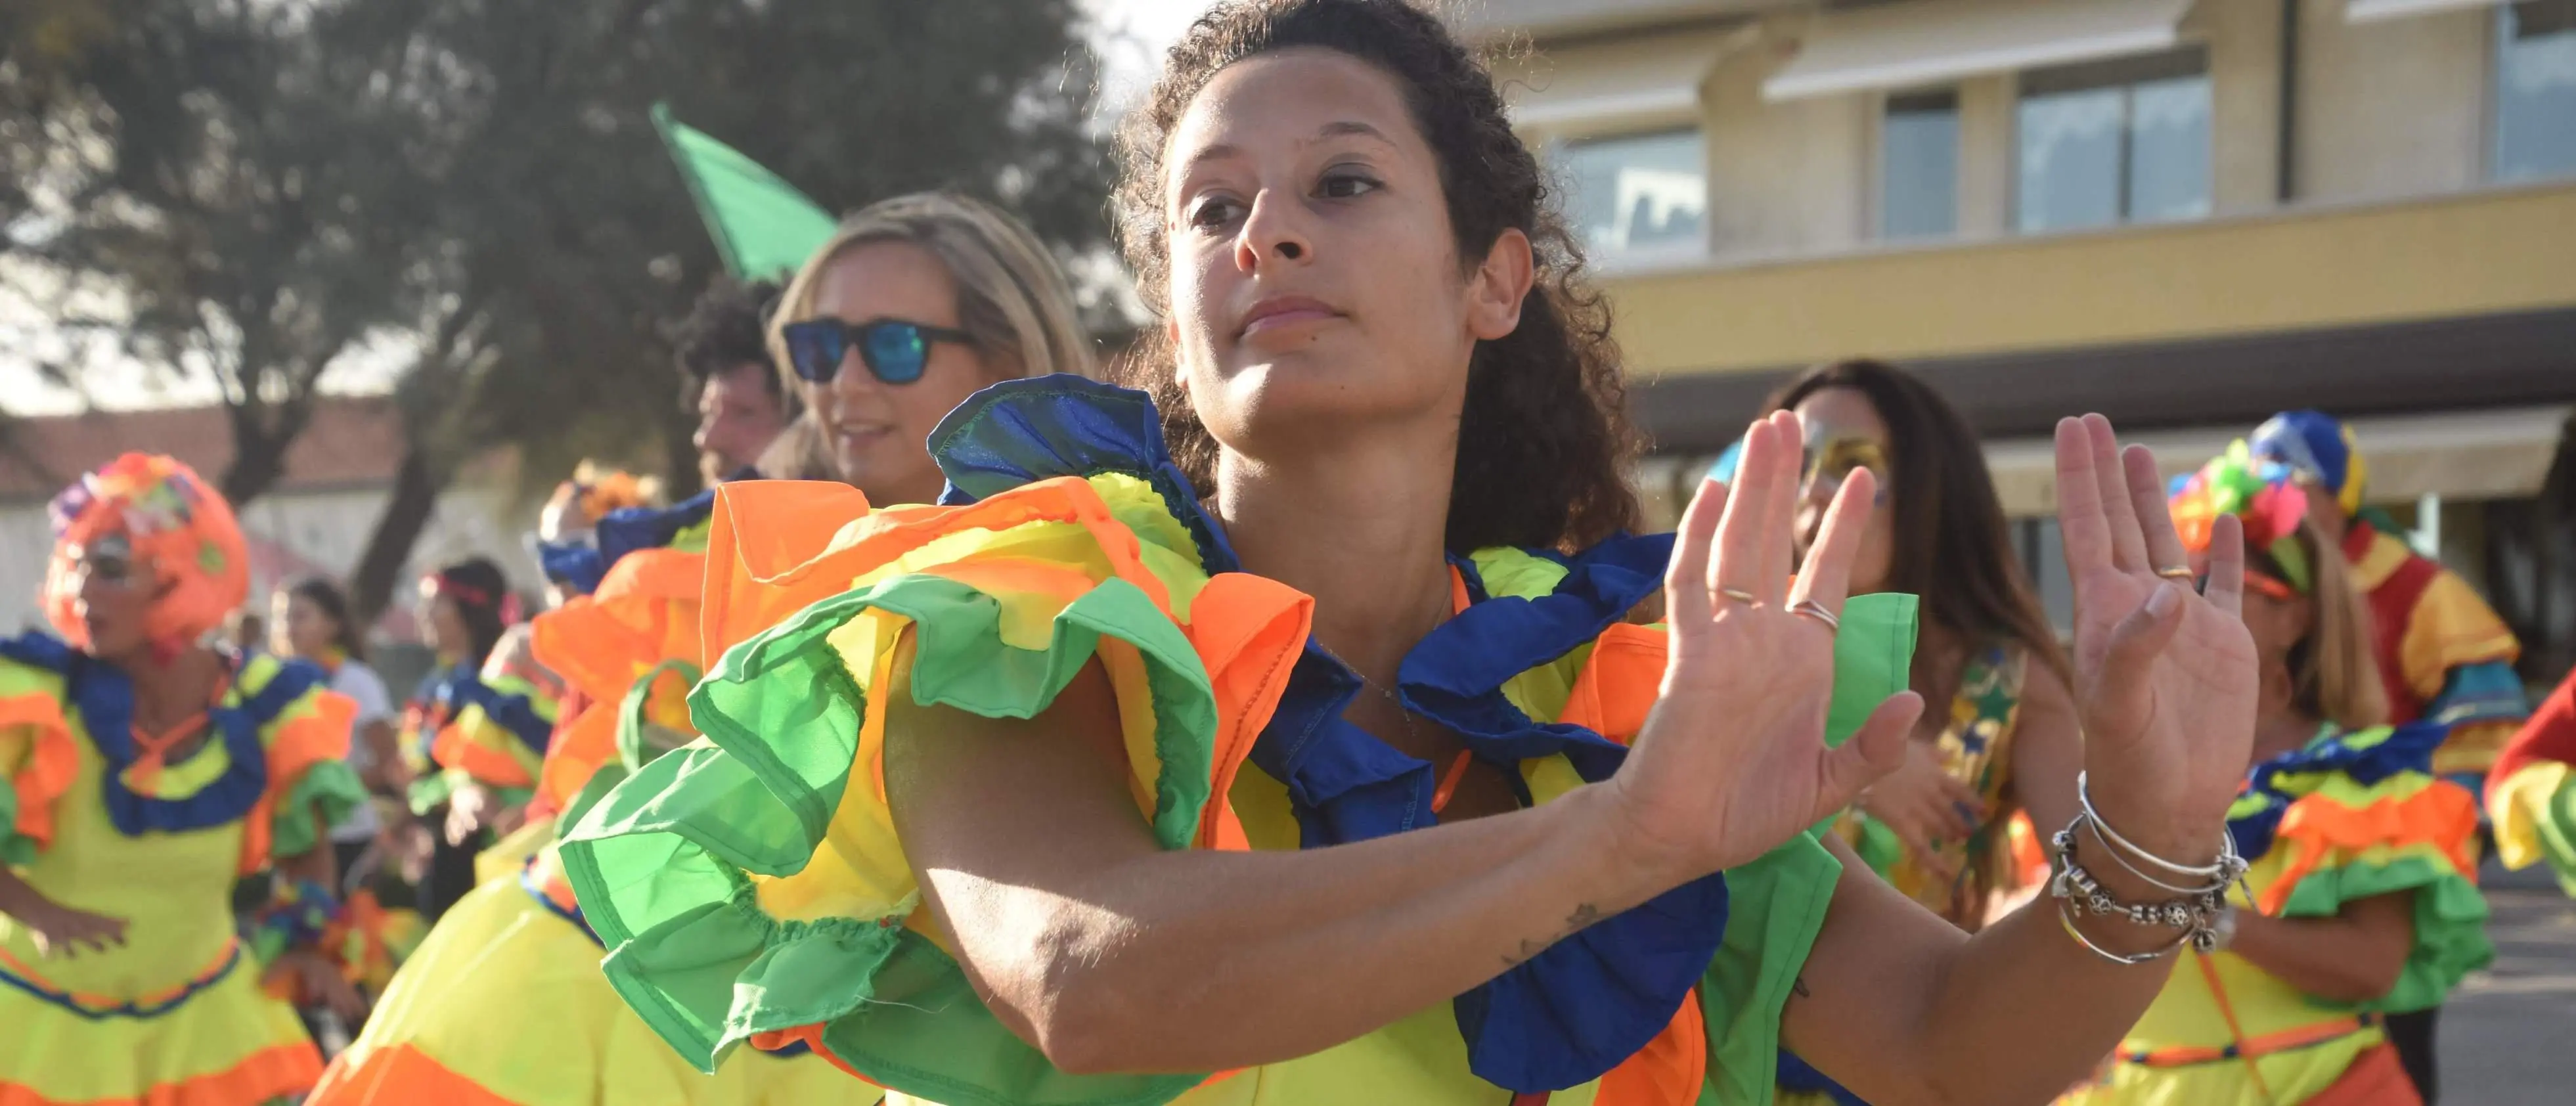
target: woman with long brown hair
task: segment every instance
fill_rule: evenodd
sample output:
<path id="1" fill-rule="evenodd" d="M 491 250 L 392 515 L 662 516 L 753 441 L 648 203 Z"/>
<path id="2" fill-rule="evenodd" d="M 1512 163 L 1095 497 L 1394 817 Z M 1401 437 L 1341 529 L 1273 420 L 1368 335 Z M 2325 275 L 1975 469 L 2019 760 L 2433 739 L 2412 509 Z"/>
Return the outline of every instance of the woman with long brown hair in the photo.
<path id="1" fill-rule="evenodd" d="M 1838 829 L 1868 863 L 1909 896 L 1963 928 L 1978 929 L 2013 881 L 2009 827 L 2015 814 L 2027 811 L 2034 825 L 2061 826 L 2075 811 L 2075 779 L 2084 757 L 2068 666 L 2008 540 L 2004 514 L 1975 435 L 1945 399 L 1921 379 L 1885 363 L 1863 360 L 1821 366 L 1798 377 L 1775 395 L 1766 410 L 1793 412 L 1807 437 L 1798 533 L 1801 551 L 1813 546 L 1833 496 L 1852 471 L 1867 468 L 1878 481 L 1879 501 L 1854 560 L 1854 593 L 1897 592 L 1919 597 L 1921 626 L 1908 684 L 1929 703 L 1899 768 L 1866 788 Z"/>
<path id="2" fill-rule="evenodd" d="M 2178 943 L 2204 936 L 2215 886 L 2235 870 L 2219 830 L 2248 741 L 2254 681 L 2225 540 L 2206 598 L 2159 573 L 2189 574 L 2146 455 L 2122 456 L 2099 418 L 2064 423 L 2059 456 L 2096 820 L 2127 847 L 2081 838 L 2065 860 L 2101 897 L 2032 907 L 1970 936 L 1936 918 L 1806 833 L 1898 760 L 1922 699 L 1893 685 L 1910 641 L 1899 600 L 1845 594 L 1875 478 L 1850 477 L 1791 586 L 1800 426 L 1785 414 L 1754 425 L 1735 488 L 1703 487 L 1676 538 L 1621 536 L 1637 518 L 1609 319 L 1488 74 L 1435 17 L 1393 0 L 1275 0 L 1218 7 L 1175 46 L 1125 145 L 1124 229 L 1165 345 L 1138 370 L 1162 398 L 1063 376 L 995 385 L 948 414 L 930 440 L 949 487 L 941 505 L 869 509 L 851 492 L 788 498 L 774 482 L 720 488 L 710 537 L 705 626 L 714 668 L 691 695 L 705 743 L 652 762 L 605 797 L 564 845 L 564 862 L 621 995 L 687 1058 L 708 1066 L 735 1048 L 811 1047 L 905 1102 L 1662 1103 L 1767 1099 L 1783 1042 L 1877 1103 L 2037 1102 L 2072 1082 L 2146 1006 Z M 1625 621 L 1660 590 L 1669 629 Z M 2183 899 L 2130 876 L 2121 863 L 2160 867 Z"/>

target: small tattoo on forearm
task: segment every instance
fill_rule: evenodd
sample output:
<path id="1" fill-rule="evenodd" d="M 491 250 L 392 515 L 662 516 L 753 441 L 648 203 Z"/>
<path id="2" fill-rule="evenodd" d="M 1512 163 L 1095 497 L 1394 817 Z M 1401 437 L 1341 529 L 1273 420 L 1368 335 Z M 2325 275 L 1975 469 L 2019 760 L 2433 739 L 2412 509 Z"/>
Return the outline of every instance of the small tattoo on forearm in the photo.
<path id="1" fill-rule="evenodd" d="M 1523 938 L 1516 953 L 1502 956 L 1505 968 L 1515 967 L 1534 957 L 1555 943 L 1601 920 L 1605 915 L 1593 904 L 1583 902 L 1567 918 L 1562 929 L 1546 940 Z"/>

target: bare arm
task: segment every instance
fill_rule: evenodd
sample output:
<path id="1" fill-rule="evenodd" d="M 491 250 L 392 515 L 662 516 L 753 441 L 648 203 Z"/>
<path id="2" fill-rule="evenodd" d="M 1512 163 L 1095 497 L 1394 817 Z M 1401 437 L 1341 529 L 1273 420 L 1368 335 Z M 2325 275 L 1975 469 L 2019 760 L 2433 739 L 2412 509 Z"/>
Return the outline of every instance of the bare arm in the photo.
<path id="1" fill-rule="evenodd" d="M 886 780 L 896 822 L 935 918 L 955 939 L 961 965 L 1001 1020 L 1067 1071 L 1204 1071 L 1285 1061 L 1352 1039 L 1475 986 L 1592 920 L 1632 906 L 1678 882 L 1623 863 L 1600 814 L 1607 791 L 1589 786 L 1543 807 L 1344 846 L 1300 852 L 1163 852 L 1129 798 L 1109 688 L 1095 664 L 1034 721 L 993 720 L 947 708 L 915 708 L 901 683 L 890 694 Z"/>
<path id="2" fill-rule="evenodd" d="M 1846 865 L 1826 919 L 1783 1017 L 1784 1044 L 1875 1106 L 2046 1103 L 2072 1085 L 2113 1048 L 2164 984 L 2172 958 L 2135 966 L 2116 965 L 2086 950 L 2061 930 L 2053 900 L 2043 899 L 1969 936 L 1877 880 L 1838 840 L 1829 842 Z M 2087 936 L 2128 953 L 2170 937 L 2171 933 L 2087 921 Z M 2011 1063 L 1996 1063 L 2000 1042 L 2010 1042 Z"/>
<path id="3" fill-rule="evenodd" d="M 2248 909 L 2239 911 L 2237 932 L 2229 950 L 2307 994 L 2332 1001 L 2356 1004 L 2377 1000 L 2394 989 L 2414 943 L 2413 892 L 2404 890 L 2348 903 L 2333 917 L 2285 919 L 2262 916 Z"/>
<path id="4" fill-rule="evenodd" d="M 2073 694 L 2058 673 L 2035 658 L 2030 659 L 2013 741 L 2011 774 L 2014 797 L 2043 837 L 2070 823 L 2077 811 L 2076 778 L 2084 763 L 2083 737 Z"/>
<path id="5" fill-rule="evenodd" d="M 397 731 L 390 719 L 379 717 L 358 726 L 355 737 L 370 754 L 368 777 L 362 781 L 370 791 L 398 795 L 403 794 L 410 784 L 408 768 L 401 755 Z"/>
<path id="6" fill-rule="evenodd" d="M 125 920 L 82 911 L 56 902 L 23 881 L 11 868 L 0 864 L 0 914 L 14 919 L 31 930 L 39 955 L 73 957 L 83 949 L 100 953 L 124 945 Z"/>
<path id="7" fill-rule="evenodd" d="M 1162 852 L 1150 837 L 1129 793 L 1113 695 L 1096 666 L 1085 671 L 1037 720 L 1009 721 L 911 705 L 906 654 L 887 693 L 885 776 L 893 817 L 934 918 L 952 935 L 960 964 L 1001 1021 L 1067 1071 L 1213 1070 L 1288 1060 L 1352 1039 L 1469 990 L 1575 930 L 1701 875 L 1753 859 L 1848 801 L 1862 784 L 1894 762 L 1922 701 L 1908 692 L 1893 697 L 1839 750 L 1821 741 L 1833 667 L 1829 623 L 1790 612 L 1793 598 L 1837 611 L 1874 488 L 1866 472 L 1845 482 L 1794 593 L 1788 553 L 1800 452 L 1795 421 L 1782 414 L 1748 434 L 1740 493 L 1704 488 L 1686 516 L 1667 587 L 1671 647 L 1659 702 L 1618 775 L 1537 808 L 1317 850 L 1260 853 Z"/>

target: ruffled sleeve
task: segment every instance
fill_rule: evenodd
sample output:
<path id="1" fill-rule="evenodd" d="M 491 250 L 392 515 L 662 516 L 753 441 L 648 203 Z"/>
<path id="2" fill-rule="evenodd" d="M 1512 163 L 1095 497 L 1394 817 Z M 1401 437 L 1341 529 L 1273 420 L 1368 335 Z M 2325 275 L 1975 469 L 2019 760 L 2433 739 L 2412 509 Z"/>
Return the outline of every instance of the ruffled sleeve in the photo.
<path id="1" fill-rule="evenodd" d="M 561 811 L 570 806 L 592 775 L 618 755 L 618 715 L 633 684 L 665 661 L 681 661 L 693 671 L 699 666 L 698 592 L 706 561 L 702 551 L 654 549 L 633 552 L 616 561 L 594 592 L 533 619 L 531 639 L 537 662 L 563 678 L 571 692 L 559 705 L 558 724 L 540 765 L 532 814 Z"/>
<path id="2" fill-rule="evenodd" d="M 2351 901 L 2398 892 L 2413 892 L 2415 941 L 2395 989 L 2372 1007 L 2389 1012 L 2406 1012 L 2435 1006 L 2467 973 L 2488 964 L 2494 953 L 2482 927 L 2489 910 L 2474 884 L 2477 802 L 2464 788 L 2432 777 L 2424 767 L 2443 732 L 2438 726 L 2416 725 L 2351 733 L 2335 740 L 2316 761 L 2258 777 L 2254 792 L 2288 794 L 2264 861 L 2281 865 L 2254 898 L 2267 915 L 2292 918 L 2333 916 Z"/>
<path id="3" fill-rule="evenodd" d="M 556 678 L 537 665 L 527 631 L 514 629 L 493 652 L 479 678 L 451 685 L 457 701 L 455 717 L 434 737 L 431 758 L 447 775 L 451 786 L 461 778 L 506 791 L 532 791 L 555 725 L 559 695 Z"/>
<path id="4" fill-rule="evenodd" d="M 267 788 L 251 814 L 245 839 L 241 871 L 248 872 L 264 867 L 272 856 L 298 856 L 324 844 L 328 830 L 368 797 L 363 784 L 346 762 L 357 707 L 355 702 L 312 679 L 272 714 L 252 719 L 259 725 L 267 772 Z M 283 671 L 264 668 L 272 662 L 261 657 L 242 680 L 244 695 L 256 705 L 268 681 L 288 679 Z"/>
<path id="5" fill-rule="evenodd" d="M 919 896 L 882 792 L 883 701 L 899 640 L 913 638 L 912 697 L 995 718 L 1037 716 L 1087 663 L 1100 662 L 1116 692 L 1137 809 L 1165 849 L 1243 842 L 1224 794 L 1308 633 L 1310 600 L 1276 583 L 1235 573 L 1210 577 L 1157 493 L 1141 479 L 1109 473 L 1041 481 L 961 507 L 900 509 L 822 522 L 796 485 L 725 487 L 710 548 L 709 626 L 737 625 L 741 611 L 780 609 L 782 593 L 830 595 L 725 652 L 691 697 L 694 719 L 710 740 L 653 761 L 598 802 L 567 837 L 562 856 L 586 917 L 611 951 L 603 967 L 627 1002 L 688 1059 L 708 1071 L 734 1046 L 810 1044 L 870 1081 L 942 1101 L 1160 1101 L 1198 1082 L 1197 1075 L 1068 1076 L 1000 1025 L 924 927 Z M 825 548 L 793 550 L 769 543 L 795 533 L 833 536 Z M 818 489 L 821 501 L 857 506 L 849 497 Z"/>
<path id="6" fill-rule="evenodd" d="M 2486 807 L 2493 824 L 2499 860 L 2516 870 L 2546 859 L 2572 893 L 2576 893 L 2576 673 L 2569 675 L 2502 749 L 2487 783 Z"/>
<path id="7" fill-rule="evenodd" d="M 65 679 L 62 666 L 68 662 L 68 647 L 48 636 L 33 632 L 0 643 L 0 782 L 0 864 L 26 865 L 53 840 L 56 804 L 71 785 L 78 769 L 78 751 L 63 706 Z"/>

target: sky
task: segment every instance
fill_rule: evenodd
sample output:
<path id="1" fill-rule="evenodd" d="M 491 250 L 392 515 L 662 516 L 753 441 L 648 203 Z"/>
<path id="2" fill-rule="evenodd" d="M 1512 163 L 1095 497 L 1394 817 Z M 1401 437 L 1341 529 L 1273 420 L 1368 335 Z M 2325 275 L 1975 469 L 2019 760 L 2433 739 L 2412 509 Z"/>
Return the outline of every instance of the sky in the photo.
<path id="1" fill-rule="evenodd" d="M 1076 0 L 1091 22 L 1090 40 L 1103 59 L 1102 120 L 1109 121 L 1144 92 L 1164 51 L 1211 0 Z M 46 383 L 33 366 L 33 358 L 62 356 L 63 341 L 38 308 L 0 282 L 0 411 L 23 416 L 75 413 L 88 405 L 80 395 Z M 217 395 L 211 381 L 174 384 L 136 364 L 98 364 L 91 377 L 103 383 L 90 398 L 112 408 L 215 402 Z M 400 363 L 402 351 L 381 343 L 373 350 L 346 358 L 326 375 L 324 386 L 328 390 L 373 391 L 389 387 L 392 368 Z"/>

